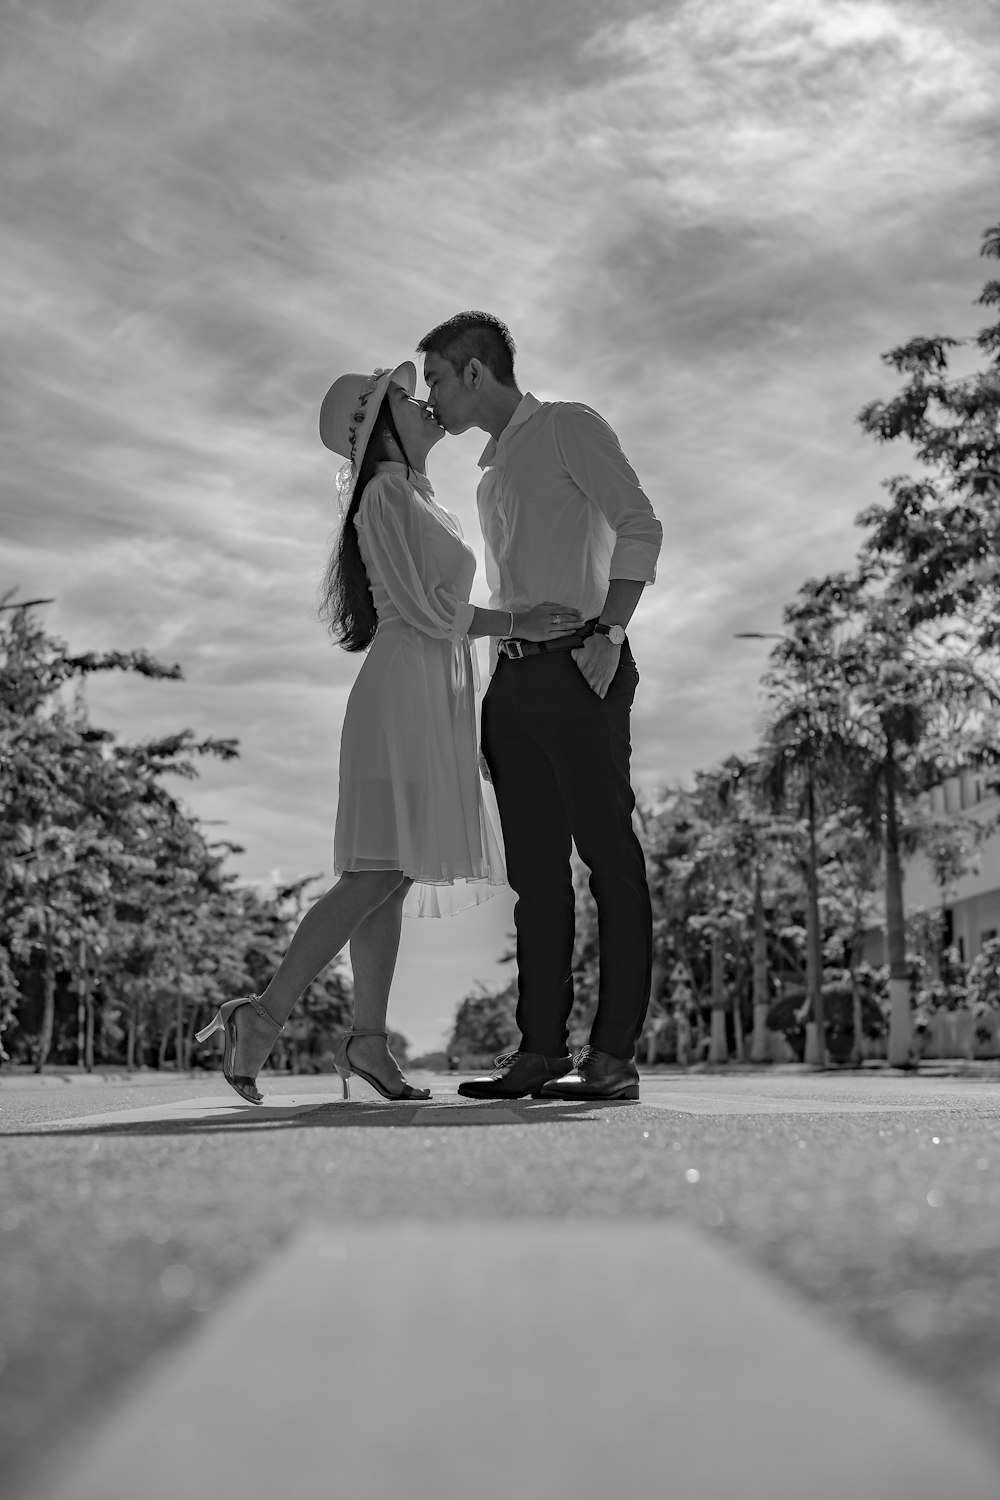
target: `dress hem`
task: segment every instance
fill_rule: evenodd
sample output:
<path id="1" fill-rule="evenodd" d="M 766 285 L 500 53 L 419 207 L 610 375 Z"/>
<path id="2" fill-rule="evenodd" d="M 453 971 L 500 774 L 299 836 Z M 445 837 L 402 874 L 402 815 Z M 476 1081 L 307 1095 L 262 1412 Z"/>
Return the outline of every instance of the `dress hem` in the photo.
<path id="1" fill-rule="evenodd" d="M 436 877 L 413 874 L 401 869 L 396 863 L 378 866 L 368 866 L 358 869 L 349 867 L 335 868 L 334 875 L 339 876 L 346 873 L 377 873 L 381 871 L 396 871 L 413 882 L 403 901 L 402 915 L 408 919 L 448 917 L 482 904 L 509 888 L 509 882 L 498 872 L 476 876 Z"/>

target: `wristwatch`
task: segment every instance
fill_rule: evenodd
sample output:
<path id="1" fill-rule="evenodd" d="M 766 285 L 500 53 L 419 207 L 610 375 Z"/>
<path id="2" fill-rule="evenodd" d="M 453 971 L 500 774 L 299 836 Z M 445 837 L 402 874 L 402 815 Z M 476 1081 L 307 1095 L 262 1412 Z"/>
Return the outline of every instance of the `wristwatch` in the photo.
<path id="1" fill-rule="evenodd" d="M 607 635 L 614 646 L 619 647 L 623 644 L 626 638 L 626 633 L 624 628 L 619 624 L 610 625 L 599 623 L 595 627 L 595 633 Z"/>

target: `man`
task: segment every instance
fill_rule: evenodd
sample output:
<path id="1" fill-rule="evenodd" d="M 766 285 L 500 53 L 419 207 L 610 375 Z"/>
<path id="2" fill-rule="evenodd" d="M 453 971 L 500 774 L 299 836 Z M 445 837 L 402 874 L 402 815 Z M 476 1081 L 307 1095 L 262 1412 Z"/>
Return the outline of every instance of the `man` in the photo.
<path id="1" fill-rule="evenodd" d="M 490 314 L 468 311 L 434 328 L 419 344 L 433 414 L 450 434 L 478 427 L 489 434 L 477 496 L 493 608 L 514 612 L 551 599 L 581 611 L 585 627 L 544 644 L 505 638 L 495 644 L 495 669 L 482 706 L 482 757 L 497 794 L 510 882 L 515 892 L 519 1048 L 498 1058 L 492 1076 L 463 1083 L 458 1092 L 476 1098 L 639 1099 L 635 1046 L 648 1005 L 651 968 L 651 912 L 643 852 L 632 828 L 629 716 L 638 676 L 625 631 L 645 586 L 653 581 L 663 531 L 611 429 L 595 412 L 577 403 L 543 402 L 519 390 L 513 372 L 514 345 L 506 325 Z M 575 922 L 570 840 L 591 872 L 590 885 L 598 911 L 600 966 L 599 1001 L 588 1043 L 574 1061 L 567 1053 Z"/>

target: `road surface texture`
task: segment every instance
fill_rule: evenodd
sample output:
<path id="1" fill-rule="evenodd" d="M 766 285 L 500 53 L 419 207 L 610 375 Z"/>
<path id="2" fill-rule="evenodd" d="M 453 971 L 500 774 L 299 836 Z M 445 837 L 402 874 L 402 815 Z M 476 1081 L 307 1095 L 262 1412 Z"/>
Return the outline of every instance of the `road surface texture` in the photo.
<path id="1" fill-rule="evenodd" d="M 594 1500 L 647 1488 L 680 1500 L 889 1500 L 996 1500 L 1000 1493 L 1000 1078 L 735 1069 L 728 1073 L 648 1073 L 639 1104 L 478 1103 L 456 1097 L 457 1075 L 419 1078 L 434 1089 L 428 1104 L 386 1104 L 356 1080 L 345 1105 L 336 1078 L 264 1077 L 265 1107 L 244 1106 L 215 1075 L 110 1077 L 0 1075 L 0 1490 L 6 1500 L 227 1500 L 475 1496 L 533 1495 Z"/>

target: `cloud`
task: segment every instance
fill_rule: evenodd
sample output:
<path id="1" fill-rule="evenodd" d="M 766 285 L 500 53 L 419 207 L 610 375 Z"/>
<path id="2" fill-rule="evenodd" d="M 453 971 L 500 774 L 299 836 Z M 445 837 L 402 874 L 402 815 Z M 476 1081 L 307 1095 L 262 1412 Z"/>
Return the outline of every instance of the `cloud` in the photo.
<path id="1" fill-rule="evenodd" d="M 6 581 L 58 599 L 51 621 L 80 648 L 143 645 L 185 666 L 184 684 L 95 683 L 94 710 L 137 737 L 189 723 L 201 733 L 239 734 L 244 756 L 184 792 L 246 847 L 245 872 L 329 868 L 340 718 L 358 663 L 330 645 L 315 617 L 315 596 L 333 526 L 333 465 L 315 437 L 319 399 L 336 374 L 406 357 L 429 326 L 461 307 L 488 306 L 512 325 L 524 382 L 540 396 L 584 399 L 611 420 L 665 523 L 665 553 L 631 630 L 642 677 L 633 724 L 637 779 L 654 786 L 753 742 L 761 651 L 732 631 L 776 628 L 782 605 L 806 575 L 849 564 L 857 541 L 852 518 L 907 456 L 874 448 L 853 421 L 861 403 L 893 388 L 878 353 L 918 332 L 974 330 L 978 233 L 995 218 L 1000 22 L 983 0 L 678 0 L 657 7 L 634 0 L 426 0 L 408 3 L 184 0 L 143 9 L 121 0 L 69 8 L 43 3 L 3 11 L 0 45 L 0 310 L 5 326 L 2 543 Z M 476 434 L 435 450 L 432 474 L 439 496 L 475 539 Z"/>

